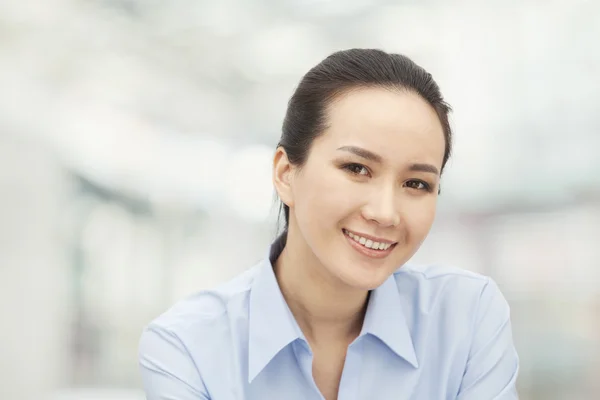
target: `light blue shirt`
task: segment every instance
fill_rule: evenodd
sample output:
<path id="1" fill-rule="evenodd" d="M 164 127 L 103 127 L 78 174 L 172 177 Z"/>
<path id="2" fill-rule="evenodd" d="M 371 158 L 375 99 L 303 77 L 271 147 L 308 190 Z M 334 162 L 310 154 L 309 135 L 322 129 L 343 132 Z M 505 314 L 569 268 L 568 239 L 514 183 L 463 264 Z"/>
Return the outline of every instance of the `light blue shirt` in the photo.
<path id="1" fill-rule="evenodd" d="M 348 348 L 339 389 L 339 400 L 518 400 L 515 385 L 520 362 L 513 344 L 508 304 L 494 282 L 486 277 L 458 269 L 437 266 L 419 267 L 404 265 L 371 294 L 361 333 Z M 312 376 L 312 351 L 282 296 L 273 271 L 272 262 L 277 256 L 272 249 L 270 257 L 231 281 L 214 290 L 202 291 L 185 299 L 149 324 L 141 336 L 139 355 L 143 384 L 148 400 L 323 400 Z"/>

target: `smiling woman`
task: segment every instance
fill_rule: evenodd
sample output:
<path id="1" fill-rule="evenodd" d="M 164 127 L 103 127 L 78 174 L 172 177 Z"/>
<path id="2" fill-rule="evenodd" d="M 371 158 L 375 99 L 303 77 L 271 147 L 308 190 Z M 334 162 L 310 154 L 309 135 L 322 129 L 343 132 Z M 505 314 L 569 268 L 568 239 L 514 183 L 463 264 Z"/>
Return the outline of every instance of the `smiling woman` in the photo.
<path id="1" fill-rule="evenodd" d="M 140 363 L 145 390 L 149 400 L 354 399 L 455 399 L 466 400 L 517 399 L 515 386 L 519 362 L 512 340 L 509 307 L 492 279 L 458 269 L 436 266 L 418 267 L 406 264 L 427 236 L 434 220 L 441 175 L 451 152 L 452 135 L 448 121 L 449 108 L 430 74 L 406 57 L 377 50 L 354 49 L 333 54 L 305 74 L 290 101 L 273 162 L 273 182 L 282 204 L 286 227 L 263 261 L 242 275 L 214 290 L 200 292 L 180 302 L 145 328 L 140 344 Z"/>

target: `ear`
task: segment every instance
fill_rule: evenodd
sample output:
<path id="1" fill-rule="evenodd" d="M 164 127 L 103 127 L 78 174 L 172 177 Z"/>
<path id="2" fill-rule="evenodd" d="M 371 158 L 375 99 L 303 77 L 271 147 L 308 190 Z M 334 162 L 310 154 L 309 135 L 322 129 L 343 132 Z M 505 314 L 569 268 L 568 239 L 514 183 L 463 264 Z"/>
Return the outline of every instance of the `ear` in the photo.
<path id="1" fill-rule="evenodd" d="M 293 206 L 292 180 L 294 167 L 289 161 L 287 154 L 283 148 L 284 147 L 278 147 L 274 156 L 273 165 L 273 184 L 281 201 L 289 207 Z"/>

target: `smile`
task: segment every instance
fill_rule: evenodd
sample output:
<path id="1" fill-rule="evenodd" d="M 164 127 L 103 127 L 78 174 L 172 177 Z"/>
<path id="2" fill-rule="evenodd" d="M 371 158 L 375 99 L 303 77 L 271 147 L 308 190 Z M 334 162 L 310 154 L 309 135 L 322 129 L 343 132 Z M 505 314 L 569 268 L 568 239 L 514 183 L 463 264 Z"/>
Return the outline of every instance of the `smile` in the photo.
<path id="1" fill-rule="evenodd" d="M 375 258 L 379 258 L 387 256 L 398 242 L 392 242 L 387 240 L 361 236 L 360 234 L 351 232 L 345 229 L 342 231 L 354 248 L 363 254 Z"/>

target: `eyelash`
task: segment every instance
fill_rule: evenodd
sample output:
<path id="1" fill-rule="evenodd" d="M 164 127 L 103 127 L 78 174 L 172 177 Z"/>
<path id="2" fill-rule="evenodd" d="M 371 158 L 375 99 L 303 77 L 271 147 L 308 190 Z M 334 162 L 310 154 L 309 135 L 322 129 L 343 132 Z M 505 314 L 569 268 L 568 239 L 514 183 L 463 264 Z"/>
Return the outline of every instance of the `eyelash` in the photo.
<path id="1" fill-rule="evenodd" d="M 370 172 L 368 168 L 362 164 L 356 163 L 350 163 L 342 165 L 342 169 L 346 170 L 351 174 L 355 176 L 369 176 Z M 409 183 L 415 183 L 423 186 L 420 188 L 416 188 L 408 186 L 409 188 L 428 192 L 432 192 L 432 186 L 426 182 L 421 180 L 416 179 L 412 179 L 406 182 Z M 364 170 L 367 174 L 361 174 L 361 172 L 356 172 Z"/>
<path id="2" fill-rule="evenodd" d="M 423 190 L 427 192 L 432 192 L 432 190 L 431 185 L 423 181 L 419 180 L 412 179 L 407 182 L 414 182 L 423 186 L 421 189 L 415 188 L 417 190 Z"/>
<path id="3" fill-rule="evenodd" d="M 367 167 L 361 164 L 355 163 L 350 163 L 342 165 L 342 168 L 347 171 L 354 175 L 361 176 L 371 175 L 370 174 L 370 172 Z M 367 174 L 362 174 L 360 172 L 356 172 L 356 169 L 360 170 L 364 169 L 365 170 Z"/>

